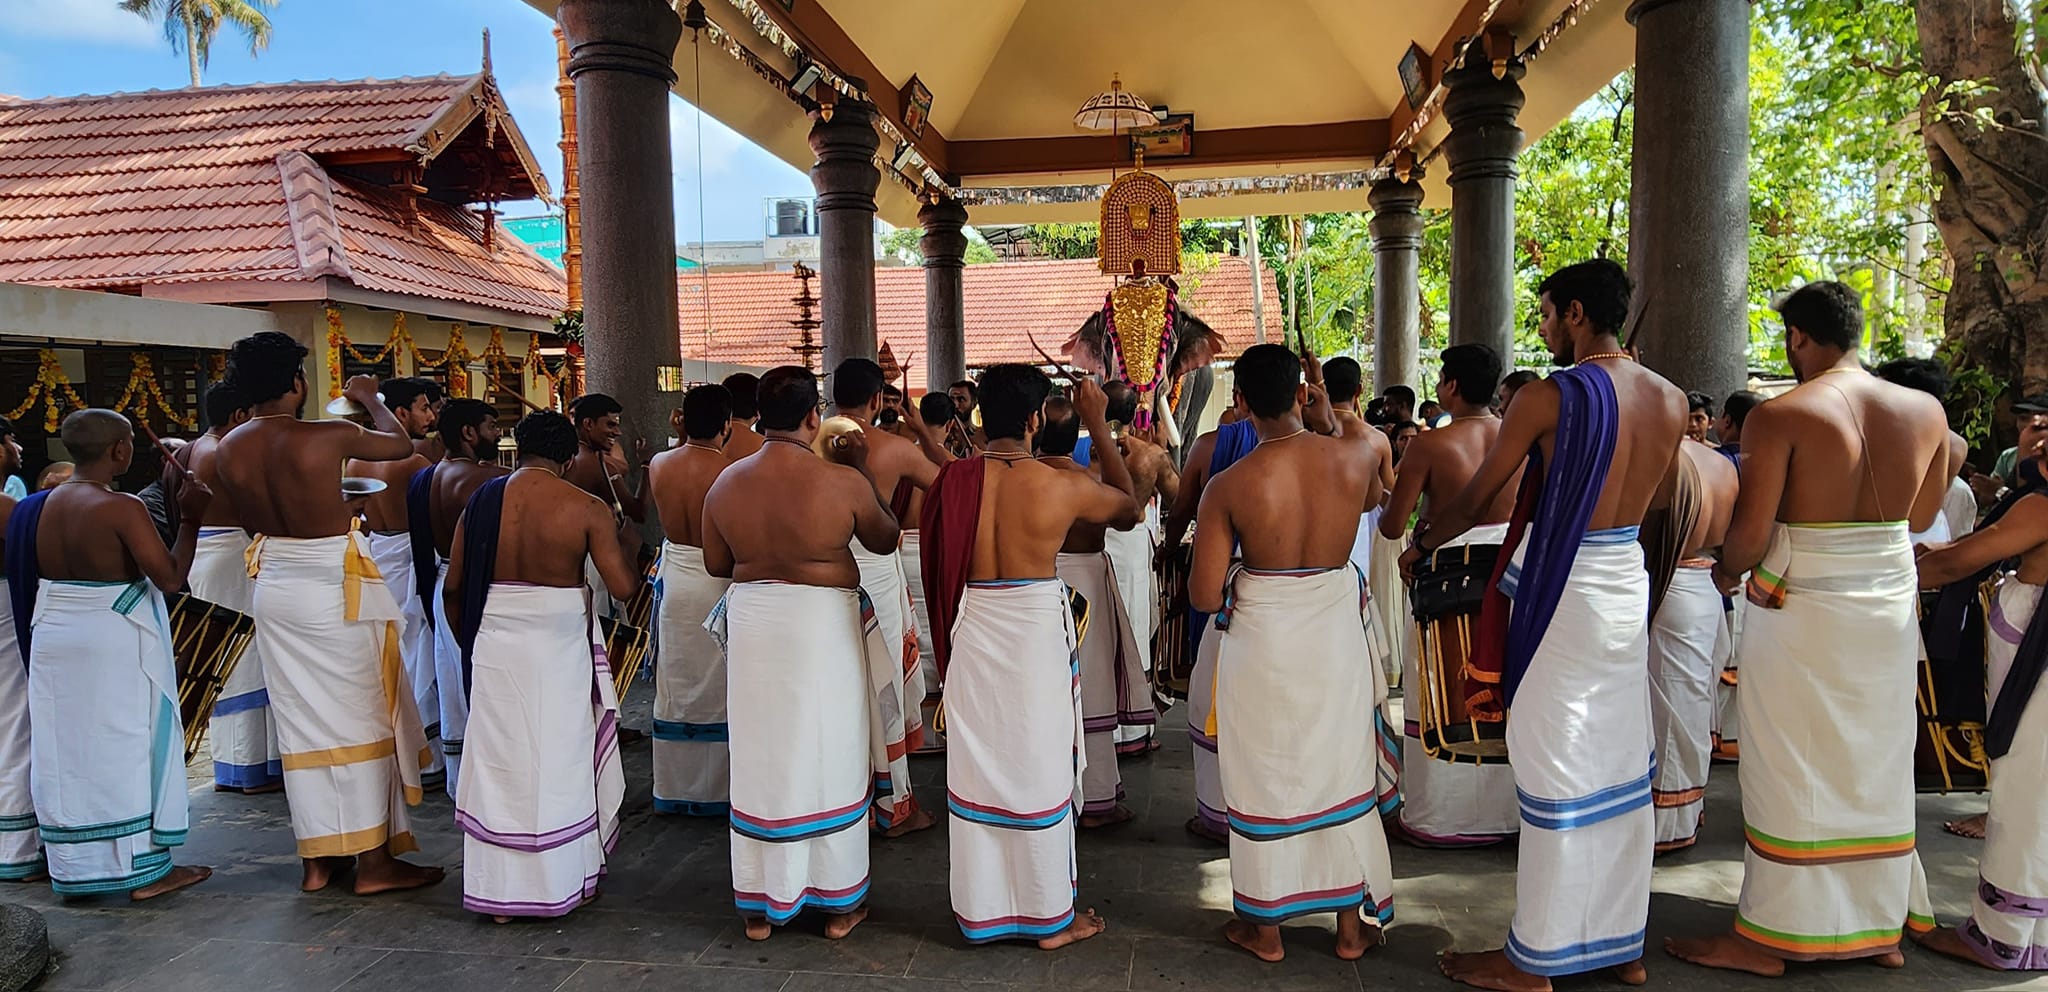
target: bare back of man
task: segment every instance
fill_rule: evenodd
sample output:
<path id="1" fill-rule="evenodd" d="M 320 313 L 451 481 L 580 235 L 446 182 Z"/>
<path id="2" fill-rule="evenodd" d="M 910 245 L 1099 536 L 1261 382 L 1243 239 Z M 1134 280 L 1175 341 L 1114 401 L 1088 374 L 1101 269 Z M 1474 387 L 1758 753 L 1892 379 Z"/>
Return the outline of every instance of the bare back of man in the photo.
<path id="1" fill-rule="evenodd" d="M 374 478 L 385 483 L 385 488 L 369 497 L 364 507 L 365 528 L 373 532 L 387 534 L 404 533 L 407 528 L 406 492 L 409 481 L 416 472 L 433 463 L 416 449 L 411 457 L 395 461 L 370 461 L 351 458 L 343 471 L 346 476 Z"/>
<path id="2" fill-rule="evenodd" d="M 1681 443 L 1679 455 L 1697 471 L 1700 483 L 1699 493 L 1700 505 L 1699 514 L 1692 530 L 1685 538 L 1682 550 L 1683 557 L 1696 557 L 1709 550 L 1719 548 L 1725 538 L 1739 489 L 1739 476 L 1734 464 L 1714 448 L 1688 438 Z"/>
<path id="3" fill-rule="evenodd" d="M 348 533 L 352 521 L 341 492 L 342 467 L 348 459 L 405 460 L 415 456 L 412 442 L 377 396 L 375 380 L 358 376 L 347 385 L 344 393 L 371 411 L 380 430 L 368 430 L 347 421 L 301 421 L 292 413 L 304 392 L 298 390 L 279 401 L 258 405 L 258 414 L 218 442 L 218 480 L 240 516 L 240 524 L 249 531 L 282 538 L 324 538 Z"/>
<path id="4" fill-rule="evenodd" d="M 583 585 L 585 556 L 593 559 L 609 588 L 631 597 L 641 579 L 639 573 L 627 563 L 613 536 L 611 511 L 601 501 L 540 467 L 514 472 L 505 489 L 493 580 L 571 589 Z"/>
<path id="5" fill-rule="evenodd" d="M 1783 479 L 1776 519 L 1784 523 L 1876 522 L 1906 520 L 1913 529 L 1932 527 L 1949 479 L 1950 446 L 1945 414 L 1934 397 L 1854 371 L 1845 374 L 1823 373 L 1753 410 L 1744 432 L 1744 471 L 1773 476 L 1753 487 L 1762 495 L 1780 489 L 1771 482 Z"/>
<path id="6" fill-rule="evenodd" d="M 1093 551 L 1102 550 L 1102 530 L 1108 526 L 1134 524 L 1138 516 L 1136 504 L 1129 494 L 1098 481 L 1086 470 L 1063 470 L 1032 460 L 1009 460 L 990 456 L 983 467 L 984 475 L 980 516 L 969 581 L 1052 578 L 1056 573 L 1056 559 L 1078 524 L 1094 528 Z"/>
<path id="7" fill-rule="evenodd" d="M 1249 568 L 1268 570 L 1346 567 L 1362 513 L 1379 504 L 1382 493 L 1379 451 L 1366 438 L 1334 438 L 1305 433 L 1266 440 L 1237 463 L 1245 470 L 1227 472 L 1210 481 L 1202 500 L 1204 525 L 1213 519 L 1238 538 L 1242 561 Z"/>
<path id="8" fill-rule="evenodd" d="M 445 560 L 451 555 L 458 522 L 468 501 L 475 491 L 491 480 L 507 474 L 508 470 L 493 463 L 481 462 L 466 458 L 446 458 L 439 464 L 431 480 L 429 500 L 429 507 L 436 548 Z"/>
<path id="9" fill-rule="evenodd" d="M 849 547 L 855 538 L 876 555 L 894 552 L 898 531 L 874 484 L 860 470 L 818 458 L 802 440 L 772 433 L 760 453 L 728 467 L 710 487 L 705 498 L 701 535 L 709 573 L 739 582 L 770 581 L 839 588 L 858 588 L 859 572 Z M 864 448 L 863 441 L 852 441 L 848 446 Z"/>
<path id="10" fill-rule="evenodd" d="M 214 491 L 215 495 L 208 505 L 200 525 L 206 527 L 240 527 L 241 523 L 232 499 L 224 493 L 219 481 L 218 450 L 221 438 L 211 432 L 202 435 L 185 448 L 182 458 L 187 470 Z"/>
<path id="11" fill-rule="evenodd" d="M 1447 505 L 1469 482 L 1499 437 L 1502 420 L 1489 416 L 1453 420 L 1449 425 L 1421 434 L 1411 441 L 1403 458 L 1389 514 L 1383 519 L 1382 532 L 1395 525 L 1396 513 L 1404 517 L 1418 496 L 1422 502 L 1422 520 L 1428 521 L 1433 508 Z M 1497 524 L 1510 520 L 1521 478 L 1519 469 L 1509 483 L 1481 510 L 1479 524 Z M 1410 489 L 1412 472 L 1414 489 Z"/>
<path id="12" fill-rule="evenodd" d="M 730 460 L 737 461 L 759 451 L 765 442 L 762 436 L 753 429 L 753 421 L 735 418 L 731 422 L 731 432 L 724 449 Z"/>
<path id="13" fill-rule="evenodd" d="M 1369 424 L 1353 410 L 1339 407 L 1333 411 L 1337 427 L 1336 436 L 1346 440 L 1358 441 L 1370 445 L 1378 452 L 1379 464 L 1379 473 L 1383 493 L 1392 493 L 1396 484 L 1396 469 L 1393 461 L 1391 444 L 1383 432 Z"/>
<path id="14" fill-rule="evenodd" d="M 1689 415 L 1685 393 L 1666 379 L 1626 358 L 1602 358 L 1595 361 L 1607 372 L 1616 393 L 1618 411 L 1617 438 L 1599 498 L 1587 527 L 1589 531 L 1640 525 L 1664 484 Z M 1546 466 L 1554 461 L 1560 389 L 1548 379 L 1526 385 L 1516 396 L 1516 416 L 1502 432 L 1500 444 L 1511 447 L 1524 440 L 1533 427 Z"/>
<path id="15" fill-rule="evenodd" d="M 667 541 L 696 548 L 702 546 L 702 519 L 706 496 L 720 475 L 733 464 L 724 451 L 712 445 L 692 442 L 655 455 L 648 464 L 648 489 Z"/>

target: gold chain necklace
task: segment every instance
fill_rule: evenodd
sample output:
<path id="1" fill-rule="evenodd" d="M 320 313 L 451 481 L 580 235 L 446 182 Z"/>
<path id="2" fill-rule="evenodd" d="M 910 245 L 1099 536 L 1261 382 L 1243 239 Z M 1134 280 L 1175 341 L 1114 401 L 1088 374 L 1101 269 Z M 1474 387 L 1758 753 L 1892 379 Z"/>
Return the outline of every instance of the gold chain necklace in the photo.
<path id="1" fill-rule="evenodd" d="M 1574 365 L 1581 365 L 1601 359 L 1619 359 L 1633 361 L 1633 356 L 1624 351 L 1613 351 L 1611 352 L 1601 352 L 1586 356 L 1577 360 Z"/>
<path id="2" fill-rule="evenodd" d="M 1285 435 L 1259 441 L 1258 445 L 1281 442 L 1309 432 L 1309 428 L 1303 426 L 1295 431 Z"/>
<path id="3" fill-rule="evenodd" d="M 560 473 L 543 466 L 530 465 L 517 467 L 512 474 L 516 475 L 518 472 L 532 470 L 541 471 L 558 479 L 562 478 Z"/>
<path id="4" fill-rule="evenodd" d="M 718 447 L 693 441 L 689 441 L 683 445 L 687 448 L 697 448 L 701 450 L 707 450 L 722 453 L 722 449 Z"/>

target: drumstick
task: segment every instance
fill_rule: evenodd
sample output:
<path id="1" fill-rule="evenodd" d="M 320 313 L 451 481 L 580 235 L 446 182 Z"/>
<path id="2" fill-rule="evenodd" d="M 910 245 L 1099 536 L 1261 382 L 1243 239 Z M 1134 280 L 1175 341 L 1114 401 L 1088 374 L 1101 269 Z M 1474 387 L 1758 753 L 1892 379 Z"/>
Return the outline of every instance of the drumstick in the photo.
<path id="1" fill-rule="evenodd" d="M 1034 349 L 1046 364 L 1053 366 L 1057 374 L 1064 378 L 1070 385 L 1078 385 L 1078 380 L 1074 373 L 1070 371 L 1066 365 L 1053 359 L 1036 340 L 1035 333 L 1027 332 L 1027 336 Z"/>
<path id="2" fill-rule="evenodd" d="M 535 412 L 542 412 L 547 409 L 529 399 L 521 392 L 515 391 L 505 386 L 497 377 L 494 372 L 487 371 L 486 375 L 490 382 L 502 392 L 510 394 L 531 410 Z"/>

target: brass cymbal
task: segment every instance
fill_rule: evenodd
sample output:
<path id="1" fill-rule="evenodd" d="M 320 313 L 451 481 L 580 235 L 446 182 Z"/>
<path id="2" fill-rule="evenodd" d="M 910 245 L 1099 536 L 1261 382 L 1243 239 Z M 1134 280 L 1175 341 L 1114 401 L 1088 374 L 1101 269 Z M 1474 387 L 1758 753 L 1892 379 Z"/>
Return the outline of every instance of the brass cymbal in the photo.
<path id="1" fill-rule="evenodd" d="M 836 416 L 824 419 L 812 443 L 814 452 L 830 461 L 845 464 L 845 446 L 844 435 L 861 431 L 862 427 L 858 421 L 844 416 Z"/>

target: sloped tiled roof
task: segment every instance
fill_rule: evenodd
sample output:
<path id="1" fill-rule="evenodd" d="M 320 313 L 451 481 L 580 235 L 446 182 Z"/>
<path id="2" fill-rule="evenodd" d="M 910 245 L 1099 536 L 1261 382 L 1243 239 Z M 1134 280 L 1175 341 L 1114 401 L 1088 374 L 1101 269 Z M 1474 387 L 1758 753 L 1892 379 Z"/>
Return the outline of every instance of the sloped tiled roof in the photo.
<path id="1" fill-rule="evenodd" d="M 1032 339 L 1055 357 L 1069 336 L 1100 307 L 1113 281 L 1100 273 L 1094 258 L 978 264 L 963 269 L 966 363 L 974 368 L 1002 362 L 1039 362 Z M 799 312 L 792 301 L 801 287 L 789 272 L 714 272 L 709 275 L 712 334 L 706 342 L 703 273 L 678 275 L 679 311 L 684 358 L 754 366 L 794 364 L 800 335 L 789 323 Z M 1223 357 L 1233 356 L 1255 341 L 1249 262 L 1242 258 L 1225 256 L 1208 260 L 1181 277 L 1181 304 L 1224 337 Z M 925 390 L 924 360 L 926 352 L 925 275 L 920 267 L 886 267 L 876 270 L 878 334 L 908 371 L 907 389 Z M 1272 272 L 1262 273 L 1265 316 L 1270 335 L 1277 341 L 1284 314 Z"/>
<path id="2" fill-rule="evenodd" d="M 487 126 L 515 162 L 531 161 L 490 76 L 471 76 L 219 87 L 0 102 L 0 281 L 93 289 L 217 281 L 306 281 L 330 275 L 369 289 L 551 318 L 563 308 L 564 276 L 501 227 L 486 241 L 485 221 L 475 210 L 429 197 L 405 198 L 332 162 L 400 162 L 438 155 L 466 128 Z M 539 185 L 537 174 L 518 181 Z"/>

